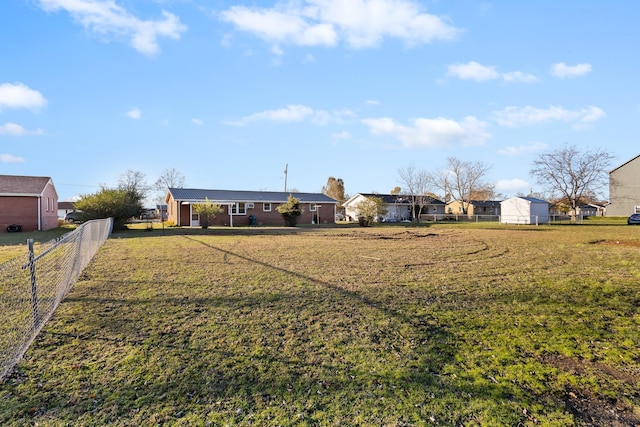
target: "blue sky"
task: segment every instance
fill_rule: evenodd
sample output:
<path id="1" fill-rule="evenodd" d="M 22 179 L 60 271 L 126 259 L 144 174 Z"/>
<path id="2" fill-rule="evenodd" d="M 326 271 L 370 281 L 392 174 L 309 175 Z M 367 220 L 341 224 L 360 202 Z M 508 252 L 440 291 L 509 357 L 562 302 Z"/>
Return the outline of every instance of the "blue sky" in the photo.
<path id="1" fill-rule="evenodd" d="M 533 160 L 541 153 L 572 145 L 584 150 L 605 149 L 615 157 L 612 168 L 640 154 L 638 139 L 640 123 L 640 57 L 638 53 L 640 2 L 583 0 L 579 2 L 538 1 L 346 0 L 248 1 L 201 0 L 10 0 L 0 4 L 0 174 L 52 176 L 61 201 L 97 191 L 99 185 L 115 185 L 126 170 L 142 171 L 150 184 L 168 167 L 184 174 L 187 188 L 282 191 L 285 183 L 284 170 L 288 164 L 287 185 L 306 192 L 319 192 L 330 175 L 344 180 L 347 193 L 370 192 L 387 193 L 399 184 L 398 170 L 412 165 L 432 172 L 446 167 L 448 156 L 467 161 L 481 161 L 491 166 L 488 178 L 506 196 L 540 190 L 529 174 Z"/>

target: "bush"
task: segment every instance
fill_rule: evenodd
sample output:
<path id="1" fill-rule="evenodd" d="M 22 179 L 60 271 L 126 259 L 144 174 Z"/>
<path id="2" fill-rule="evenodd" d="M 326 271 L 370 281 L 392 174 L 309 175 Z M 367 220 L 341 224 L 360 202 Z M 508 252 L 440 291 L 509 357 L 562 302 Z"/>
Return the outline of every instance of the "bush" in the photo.
<path id="1" fill-rule="evenodd" d="M 222 207 L 218 204 L 211 203 L 206 197 L 205 203 L 199 204 L 194 205 L 194 210 L 199 214 L 200 218 L 200 226 L 204 229 L 206 229 L 213 224 L 213 221 L 216 215 L 217 215 L 223 211 Z"/>
<path id="2" fill-rule="evenodd" d="M 87 220 L 107 218 L 113 218 L 113 231 L 127 228 L 124 224 L 132 218 L 140 215 L 142 211 L 142 197 L 134 190 L 121 188 L 114 189 L 103 188 L 94 194 L 82 196 L 81 199 L 74 204 L 76 209 L 83 212 L 83 219 Z"/>
<path id="3" fill-rule="evenodd" d="M 286 226 L 291 227 L 295 227 L 297 224 L 298 218 L 302 215 L 303 211 L 299 200 L 291 195 L 289 195 L 286 203 L 279 205 L 276 209 L 282 216 L 284 220 Z"/>
<path id="4" fill-rule="evenodd" d="M 356 206 L 359 215 L 358 219 L 360 226 L 372 226 L 378 215 L 382 215 L 386 214 L 386 210 L 384 207 L 384 203 L 382 199 L 378 197 L 367 197 Z"/>

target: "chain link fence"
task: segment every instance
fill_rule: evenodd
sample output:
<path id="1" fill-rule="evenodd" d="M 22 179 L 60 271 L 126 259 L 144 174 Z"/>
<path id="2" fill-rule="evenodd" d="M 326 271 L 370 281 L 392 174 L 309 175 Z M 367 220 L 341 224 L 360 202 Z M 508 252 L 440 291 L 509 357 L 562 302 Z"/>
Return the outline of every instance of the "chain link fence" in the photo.
<path id="1" fill-rule="evenodd" d="M 73 231 L 46 243 L 35 245 L 31 239 L 27 240 L 28 251 L 25 255 L 14 259 L 0 265 L 0 276 L 2 283 L 0 287 L 0 381 L 22 357 L 43 326 L 67 294 L 82 272 L 111 233 L 112 227 L 112 219 L 103 219 L 90 221 L 82 224 Z"/>

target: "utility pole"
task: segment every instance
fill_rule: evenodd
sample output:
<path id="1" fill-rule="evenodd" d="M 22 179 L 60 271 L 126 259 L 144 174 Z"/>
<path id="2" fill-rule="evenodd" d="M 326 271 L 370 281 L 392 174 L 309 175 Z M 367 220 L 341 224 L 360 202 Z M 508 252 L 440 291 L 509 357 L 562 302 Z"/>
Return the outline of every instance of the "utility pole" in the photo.
<path id="1" fill-rule="evenodd" d="M 288 168 L 288 164 L 286 164 L 284 172 L 285 176 L 284 189 L 285 193 L 287 190 L 287 182 Z"/>

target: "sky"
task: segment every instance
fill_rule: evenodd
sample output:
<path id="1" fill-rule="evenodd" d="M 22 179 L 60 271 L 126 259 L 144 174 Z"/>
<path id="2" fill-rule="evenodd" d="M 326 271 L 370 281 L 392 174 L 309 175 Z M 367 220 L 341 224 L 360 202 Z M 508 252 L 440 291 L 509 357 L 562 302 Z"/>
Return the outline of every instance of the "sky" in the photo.
<path id="1" fill-rule="evenodd" d="M 282 191 L 320 192 L 330 176 L 344 180 L 346 193 L 387 193 L 401 184 L 398 170 L 411 167 L 431 172 L 444 170 L 450 157 L 490 166 L 486 178 L 505 197 L 542 190 L 530 173 L 533 161 L 542 154 L 573 145 L 582 151 L 605 150 L 613 156 L 612 169 L 640 154 L 638 134 L 640 129 L 640 57 L 638 53 L 640 2 L 633 0 L 603 1 L 348 0 L 232 1 L 220 0 L 8 0 L 0 3 L 0 174 L 52 177 L 61 202 L 96 192 L 102 186 L 114 186 L 127 170 L 142 172 L 150 184 L 169 168 L 183 173 L 187 188 Z"/>

